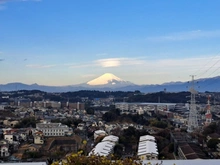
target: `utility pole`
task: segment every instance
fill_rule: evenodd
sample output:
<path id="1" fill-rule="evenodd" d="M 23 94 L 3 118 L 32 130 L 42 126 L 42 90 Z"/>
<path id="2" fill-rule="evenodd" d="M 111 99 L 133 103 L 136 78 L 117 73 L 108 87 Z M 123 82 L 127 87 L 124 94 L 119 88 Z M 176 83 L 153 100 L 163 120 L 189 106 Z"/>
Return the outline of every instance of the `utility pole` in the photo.
<path id="1" fill-rule="evenodd" d="M 198 121 L 197 116 L 196 103 L 195 96 L 197 93 L 197 91 L 195 89 L 195 84 L 194 75 L 191 75 L 192 78 L 190 90 L 189 90 L 191 94 L 190 107 L 188 122 L 188 127 L 187 132 L 191 132 L 196 131 L 194 130 L 198 128 Z"/>

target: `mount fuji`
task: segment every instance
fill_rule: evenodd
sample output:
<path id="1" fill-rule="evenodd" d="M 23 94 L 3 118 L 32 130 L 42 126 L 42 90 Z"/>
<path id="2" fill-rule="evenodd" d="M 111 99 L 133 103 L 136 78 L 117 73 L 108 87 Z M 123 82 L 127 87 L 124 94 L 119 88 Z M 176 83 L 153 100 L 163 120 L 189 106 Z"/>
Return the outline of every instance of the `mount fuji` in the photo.
<path id="1" fill-rule="evenodd" d="M 99 77 L 87 82 L 86 85 L 88 87 L 100 87 L 100 88 L 104 87 L 115 88 L 128 86 L 132 85 L 136 85 L 128 81 L 126 81 L 118 77 L 113 74 L 109 73 L 106 73 L 100 76 Z"/>
<path id="2" fill-rule="evenodd" d="M 17 82 L 17 83 L 0 84 L 0 91 L 7 91 L 28 90 L 39 90 L 47 92 L 67 92 L 71 91 L 88 90 L 111 91 L 133 91 L 138 90 L 145 93 L 152 92 L 157 92 L 162 91 L 173 92 L 188 91 L 190 86 L 190 82 L 169 82 L 162 84 L 140 85 L 133 84 L 132 82 L 126 81 L 110 73 L 106 73 L 88 82 L 76 85 L 58 86 L 47 86 L 43 85 L 33 84 L 30 85 Z M 204 78 L 196 80 L 197 82 L 196 86 L 198 87 L 197 91 L 202 92 L 206 91 L 215 92 L 220 92 L 220 76 L 209 78 Z"/>

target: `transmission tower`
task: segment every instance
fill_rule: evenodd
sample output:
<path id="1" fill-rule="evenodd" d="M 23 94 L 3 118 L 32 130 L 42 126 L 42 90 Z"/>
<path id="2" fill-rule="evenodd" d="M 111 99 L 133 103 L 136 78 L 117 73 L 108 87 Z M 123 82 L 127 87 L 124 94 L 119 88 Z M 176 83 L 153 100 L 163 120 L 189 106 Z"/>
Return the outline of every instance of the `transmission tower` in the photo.
<path id="1" fill-rule="evenodd" d="M 207 107 L 207 111 L 205 115 L 206 119 L 205 124 L 207 127 L 212 121 L 212 116 L 211 112 L 210 99 L 211 95 L 209 95 L 208 98 Z"/>
<path id="2" fill-rule="evenodd" d="M 192 77 L 191 85 L 190 90 L 189 90 L 191 94 L 190 107 L 188 122 L 188 127 L 187 132 L 191 132 L 195 131 L 196 128 L 197 130 L 198 126 L 198 121 L 197 117 L 196 102 L 195 97 L 197 93 L 197 91 L 195 89 L 195 84 L 194 75 L 190 76 Z"/>

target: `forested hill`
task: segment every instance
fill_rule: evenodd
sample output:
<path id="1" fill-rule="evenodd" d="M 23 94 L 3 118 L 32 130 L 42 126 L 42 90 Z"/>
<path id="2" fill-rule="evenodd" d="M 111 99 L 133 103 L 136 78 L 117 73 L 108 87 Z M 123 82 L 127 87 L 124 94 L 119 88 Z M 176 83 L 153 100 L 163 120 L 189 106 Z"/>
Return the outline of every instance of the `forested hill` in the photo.
<path id="1" fill-rule="evenodd" d="M 190 92 L 180 92 L 172 93 L 166 92 L 146 93 L 142 93 L 139 91 L 131 91 L 127 92 L 119 91 L 104 91 L 106 92 L 101 91 L 87 90 L 71 92 L 59 93 L 50 93 L 44 92 L 37 90 L 21 90 L 23 91 L 4 92 L 0 92 L 0 102 L 7 102 L 9 99 L 18 98 L 30 99 L 32 101 L 48 100 L 55 101 L 66 101 L 68 100 L 73 102 L 77 101 L 81 101 L 86 98 L 87 100 L 91 100 L 99 98 L 114 98 L 115 103 L 116 102 L 151 102 L 172 103 L 187 103 L 190 99 Z M 211 99 L 218 103 L 220 99 L 220 93 L 212 93 L 207 92 L 203 93 L 199 93 L 196 98 L 196 100 L 200 103 L 207 103 L 207 96 L 210 95 L 212 96 Z M 6 97 L 6 96 L 10 96 L 11 97 Z"/>

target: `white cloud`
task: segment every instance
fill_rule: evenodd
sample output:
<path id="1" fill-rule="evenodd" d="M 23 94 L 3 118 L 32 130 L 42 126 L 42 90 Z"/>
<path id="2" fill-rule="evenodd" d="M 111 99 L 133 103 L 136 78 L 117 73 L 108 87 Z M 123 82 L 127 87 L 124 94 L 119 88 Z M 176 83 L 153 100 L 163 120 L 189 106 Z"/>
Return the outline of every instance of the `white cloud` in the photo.
<path id="1" fill-rule="evenodd" d="M 112 58 L 108 59 L 103 59 L 97 60 L 98 65 L 102 66 L 103 67 L 117 67 L 121 65 L 121 60 L 116 58 Z"/>
<path id="2" fill-rule="evenodd" d="M 28 64 L 30 65 L 26 65 L 26 67 L 31 68 L 35 68 L 39 69 L 44 68 L 51 68 L 57 66 L 55 65 L 47 65 L 33 64 Z"/>
<path id="3" fill-rule="evenodd" d="M 176 41 L 191 40 L 196 39 L 207 38 L 220 37 L 220 30 L 208 31 L 197 30 L 195 31 L 183 32 L 177 33 L 173 33 L 169 35 L 159 36 L 152 37 L 148 37 L 147 40 L 156 42 L 171 41 Z"/>
<path id="4" fill-rule="evenodd" d="M 138 83 L 143 82 L 144 79 L 152 83 L 156 83 L 167 82 L 175 80 L 188 80 L 190 79 L 189 75 L 197 75 L 196 78 L 208 77 L 217 75 L 220 71 L 220 56 L 205 55 L 207 56 L 202 56 L 194 58 L 185 58 L 173 59 L 169 58 L 156 60 L 158 59 L 136 58 L 115 58 L 101 59 L 94 61 L 86 63 L 73 65 L 68 65 L 72 68 L 76 68 L 83 69 L 83 68 L 95 70 L 113 71 L 123 74 L 127 74 L 128 80 L 132 80 Z M 93 75 L 90 76 L 93 77 Z"/>
<path id="5" fill-rule="evenodd" d="M 100 59 L 96 61 L 97 65 L 104 67 L 117 67 L 122 66 L 135 65 L 139 65 L 144 63 L 144 61 L 137 58 L 110 58 L 106 59 Z"/>
<path id="6" fill-rule="evenodd" d="M 104 67 L 102 68 L 116 67 L 132 65 L 139 65 L 144 63 L 144 61 L 137 58 L 107 58 L 105 59 L 99 59 L 91 62 L 79 64 L 65 64 L 70 66 L 70 68 L 78 68 L 95 67 Z"/>

